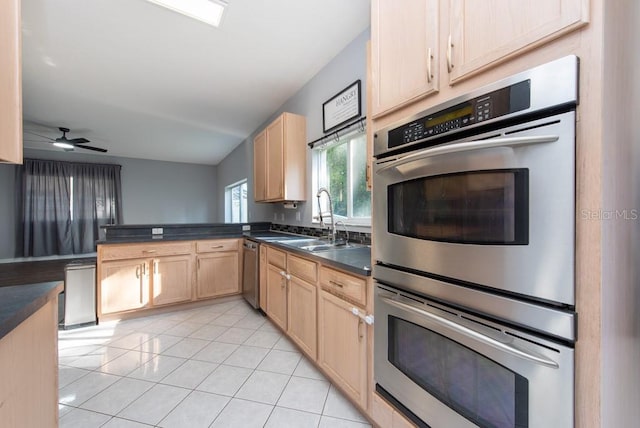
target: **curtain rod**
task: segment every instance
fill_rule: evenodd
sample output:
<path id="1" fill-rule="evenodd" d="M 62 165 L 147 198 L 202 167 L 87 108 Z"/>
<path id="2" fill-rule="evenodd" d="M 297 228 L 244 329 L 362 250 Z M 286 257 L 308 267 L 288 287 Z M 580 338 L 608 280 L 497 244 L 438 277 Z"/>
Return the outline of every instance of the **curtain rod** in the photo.
<path id="1" fill-rule="evenodd" d="M 365 124 L 366 116 L 364 116 L 328 134 L 307 144 L 312 150 L 316 144 L 321 143 L 328 139 L 333 138 L 337 140 L 340 136 L 339 133 L 346 130 L 358 125 L 359 125 L 364 133 L 365 128 Z"/>

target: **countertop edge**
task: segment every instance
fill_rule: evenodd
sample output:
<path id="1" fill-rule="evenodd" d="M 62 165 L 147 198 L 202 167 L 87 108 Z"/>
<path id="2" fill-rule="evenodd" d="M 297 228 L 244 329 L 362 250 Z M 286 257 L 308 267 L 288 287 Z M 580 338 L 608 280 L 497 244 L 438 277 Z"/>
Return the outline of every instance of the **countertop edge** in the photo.
<path id="1" fill-rule="evenodd" d="M 64 287 L 62 281 L 47 282 L 24 285 L 9 286 L 0 288 L 0 310 L 11 312 L 6 319 L 0 312 L 0 340 L 18 327 L 23 322 L 56 296 L 62 291 Z M 19 304 L 19 308 L 4 308 L 8 303 Z M 15 302 L 7 302 L 7 298 L 12 300 Z"/>

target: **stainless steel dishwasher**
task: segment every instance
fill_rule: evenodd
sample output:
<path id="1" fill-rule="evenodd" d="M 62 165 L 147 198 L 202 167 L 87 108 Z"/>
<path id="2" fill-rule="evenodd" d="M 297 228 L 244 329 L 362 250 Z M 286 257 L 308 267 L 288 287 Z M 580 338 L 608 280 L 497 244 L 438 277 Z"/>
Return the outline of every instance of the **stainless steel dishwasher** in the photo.
<path id="1" fill-rule="evenodd" d="M 259 305 L 259 243 L 245 239 L 243 246 L 243 296 L 254 308 L 258 309 Z"/>

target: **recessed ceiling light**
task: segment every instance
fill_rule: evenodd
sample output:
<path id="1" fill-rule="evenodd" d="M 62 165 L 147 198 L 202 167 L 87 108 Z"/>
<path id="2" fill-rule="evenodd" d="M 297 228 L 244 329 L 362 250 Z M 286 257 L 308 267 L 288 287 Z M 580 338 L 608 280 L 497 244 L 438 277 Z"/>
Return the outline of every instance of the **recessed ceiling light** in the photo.
<path id="1" fill-rule="evenodd" d="M 224 10 L 227 5 L 227 2 L 223 0 L 147 0 L 156 4 L 189 17 L 193 18 L 214 26 L 218 27 L 220 24 Z"/>

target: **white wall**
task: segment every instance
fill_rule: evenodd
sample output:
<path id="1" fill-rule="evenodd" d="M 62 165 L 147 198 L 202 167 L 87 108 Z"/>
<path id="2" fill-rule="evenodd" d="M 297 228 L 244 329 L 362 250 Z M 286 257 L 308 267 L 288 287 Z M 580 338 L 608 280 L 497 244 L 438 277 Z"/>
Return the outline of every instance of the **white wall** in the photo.
<path id="1" fill-rule="evenodd" d="M 358 79 L 362 81 L 362 115 L 366 116 L 366 44 L 370 37 L 370 30 L 367 29 L 346 46 L 339 54 L 256 130 L 237 148 L 218 165 L 218 192 L 220 196 L 220 204 L 218 208 L 218 217 L 222 222 L 224 218 L 224 207 L 223 196 L 225 187 L 244 178 L 248 178 L 249 201 L 248 206 L 248 221 L 269 221 L 277 223 L 305 226 L 312 226 L 312 208 L 315 198 L 312 194 L 312 183 L 311 152 L 307 149 L 307 186 L 308 202 L 300 204 L 297 210 L 284 209 L 282 204 L 257 204 L 253 202 L 253 137 L 284 111 L 306 116 L 307 122 L 307 143 L 323 136 L 322 128 L 322 104 L 337 93 Z M 301 212 L 301 221 L 296 220 L 296 212 Z"/>

